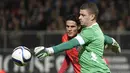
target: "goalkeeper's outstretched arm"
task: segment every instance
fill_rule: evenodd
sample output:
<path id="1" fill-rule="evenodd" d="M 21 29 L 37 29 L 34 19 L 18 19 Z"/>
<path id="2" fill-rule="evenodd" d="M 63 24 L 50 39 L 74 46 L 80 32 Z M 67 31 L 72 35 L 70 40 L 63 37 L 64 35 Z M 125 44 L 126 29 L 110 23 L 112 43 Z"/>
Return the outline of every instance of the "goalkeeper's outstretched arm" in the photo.
<path id="1" fill-rule="evenodd" d="M 61 52 L 65 50 L 72 49 L 74 47 L 79 46 L 85 44 L 84 40 L 83 39 L 80 35 L 77 35 L 76 37 L 68 41 L 55 46 L 47 48 L 40 46 L 41 47 L 36 47 L 34 50 L 35 55 L 40 59 L 42 59 L 48 55 L 50 55 Z"/>

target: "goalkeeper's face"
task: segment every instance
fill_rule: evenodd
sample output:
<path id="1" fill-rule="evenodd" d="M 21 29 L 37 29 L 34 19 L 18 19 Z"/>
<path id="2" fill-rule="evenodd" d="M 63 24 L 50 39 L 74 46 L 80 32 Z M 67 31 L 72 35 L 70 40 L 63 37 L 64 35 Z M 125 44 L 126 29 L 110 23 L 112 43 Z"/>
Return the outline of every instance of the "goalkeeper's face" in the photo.
<path id="1" fill-rule="evenodd" d="M 76 36 L 80 28 L 80 26 L 78 26 L 76 22 L 71 20 L 67 20 L 66 23 L 66 31 L 69 37 L 71 38 Z"/>

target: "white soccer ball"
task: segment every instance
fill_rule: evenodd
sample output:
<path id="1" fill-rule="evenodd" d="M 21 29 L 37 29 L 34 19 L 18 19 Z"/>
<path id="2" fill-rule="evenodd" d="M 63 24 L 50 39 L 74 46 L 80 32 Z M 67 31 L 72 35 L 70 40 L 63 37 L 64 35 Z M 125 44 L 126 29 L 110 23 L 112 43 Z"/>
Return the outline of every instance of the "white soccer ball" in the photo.
<path id="1" fill-rule="evenodd" d="M 23 46 L 20 46 L 16 47 L 13 51 L 12 55 L 12 59 L 15 64 L 19 66 L 24 66 L 30 61 L 32 56 L 30 51 L 27 47 Z"/>

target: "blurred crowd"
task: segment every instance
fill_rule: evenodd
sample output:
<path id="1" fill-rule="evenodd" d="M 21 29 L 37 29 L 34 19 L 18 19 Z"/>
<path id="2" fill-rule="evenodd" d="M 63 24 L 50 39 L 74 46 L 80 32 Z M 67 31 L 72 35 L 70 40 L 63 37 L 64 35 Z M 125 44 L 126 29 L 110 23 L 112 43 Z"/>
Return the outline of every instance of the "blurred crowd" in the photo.
<path id="1" fill-rule="evenodd" d="M 98 4 L 100 14 L 99 12 L 98 22 L 103 30 L 106 31 L 117 31 L 121 32 L 126 31 L 130 31 L 130 0 L 0 0 L 0 29 L 1 31 L 5 31 L 28 30 L 45 30 L 43 31 L 63 30 L 65 29 L 64 22 L 65 17 L 70 14 L 77 14 L 79 13 L 79 9 L 82 4 L 86 2 L 94 2 Z"/>

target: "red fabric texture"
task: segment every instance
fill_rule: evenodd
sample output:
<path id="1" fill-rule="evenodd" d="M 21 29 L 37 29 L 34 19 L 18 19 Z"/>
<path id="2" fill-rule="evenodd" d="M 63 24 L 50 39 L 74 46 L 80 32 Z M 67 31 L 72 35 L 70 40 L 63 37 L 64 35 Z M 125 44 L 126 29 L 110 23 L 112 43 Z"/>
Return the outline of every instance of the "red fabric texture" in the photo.
<path id="1" fill-rule="evenodd" d="M 7 73 L 3 70 L 0 70 L 0 73 Z"/>
<path id="2" fill-rule="evenodd" d="M 64 60 L 58 73 L 65 73 L 65 72 L 68 68 L 70 65 L 71 64 L 72 64 L 74 71 L 74 73 L 80 73 L 80 65 L 78 61 L 78 52 L 76 48 L 72 48 L 72 49 L 65 51 L 66 55 Z M 62 36 L 62 42 L 67 42 L 68 40 L 68 36 L 69 35 L 65 34 Z"/>
<path id="3" fill-rule="evenodd" d="M 103 58 L 103 59 L 108 66 L 109 64 L 109 63 L 107 59 L 105 58 Z"/>

